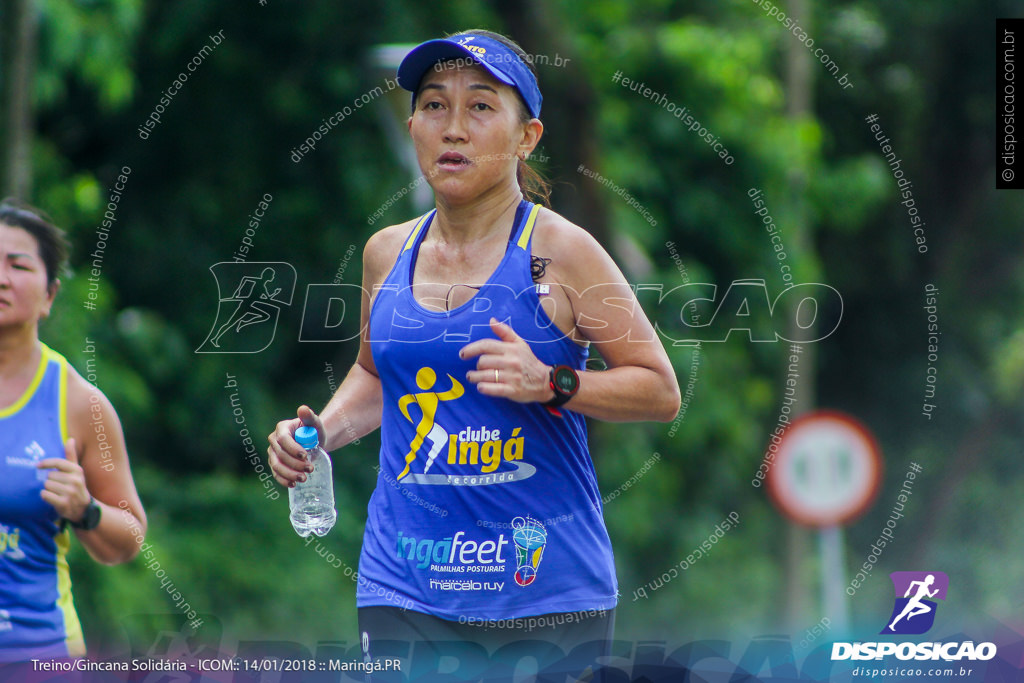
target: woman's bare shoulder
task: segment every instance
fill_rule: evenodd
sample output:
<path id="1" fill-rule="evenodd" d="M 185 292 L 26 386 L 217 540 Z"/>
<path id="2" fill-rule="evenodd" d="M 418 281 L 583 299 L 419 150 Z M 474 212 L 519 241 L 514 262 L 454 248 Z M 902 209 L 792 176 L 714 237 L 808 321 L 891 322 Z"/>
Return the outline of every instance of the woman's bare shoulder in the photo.
<path id="1" fill-rule="evenodd" d="M 106 423 L 104 429 L 109 432 L 114 431 L 120 433 L 121 429 L 120 420 L 111 402 L 99 388 L 88 381 L 68 362 L 67 368 L 66 405 L 68 424 L 71 431 L 70 436 L 88 435 L 93 432 L 85 428 L 91 423 Z"/>
<path id="2" fill-rule="evenodd" d="M 388 226 L 379 230 L 369 237 L 365 245 L 363 255 L 364 272 L 372 276 L 375 282 L 382 281 L 396 261 L 404 242 L 419 219 L 417 218 L 401 223 Z"/>
<path id="3" fill-rule="evenodd" d="M 582 284 L 594 277 L 601 277 L 608 274 L 609 268 L 617 273 L 618 269 L 605 249 L 588 231 L 552 210 L 542 208 L 538 217 L 533 237 L 532 251 L 534 255 L 550 259 L 552 268 L 561 275 L 564 284 Z"/>

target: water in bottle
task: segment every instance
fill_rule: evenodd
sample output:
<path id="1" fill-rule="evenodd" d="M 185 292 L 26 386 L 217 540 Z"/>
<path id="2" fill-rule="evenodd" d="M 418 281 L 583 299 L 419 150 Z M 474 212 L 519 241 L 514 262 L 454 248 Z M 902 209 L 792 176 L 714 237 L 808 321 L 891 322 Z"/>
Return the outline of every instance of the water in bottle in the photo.
<path id="1" fill-rule="evenodd" d="M 328 455 L 318 444 L 318 435 L 314 427 L 304 426 L 296 430 L 294 438 L 306 451 L 306 459 L 313 464 L 314 471 L 307 474 L 306 482 L 298 482 L 289 491 L 290 517 L 293 528 L 302 537 L 307 537 L 311 532 L 317 536 L 323 536 L 332 528 L 336 521 L 331 460 Z"/>

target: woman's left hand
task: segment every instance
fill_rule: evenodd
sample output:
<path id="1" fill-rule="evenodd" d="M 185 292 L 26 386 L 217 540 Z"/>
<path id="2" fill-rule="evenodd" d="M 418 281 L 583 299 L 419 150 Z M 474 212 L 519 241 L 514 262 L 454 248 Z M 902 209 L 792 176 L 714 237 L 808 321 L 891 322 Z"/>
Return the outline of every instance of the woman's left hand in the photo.
<path id="1" fill-rule="evenodd" d="M 76 522 L 82 519 L 92 498 L 87 488 L 83 469 L 79 464 L 73 437 L 65 443 L 66 458 L 48 458 L 37 462 L 37 469 L 51 469 L 40 497 L 55 508 L 60 517 Z"/>
<path id="2" fill-rule="evenodd" d="M 527 342 L 517 335 L 512 328 L 492 317 L 490 321 L 491 329 L 499 339 L 483 339 L 472 342 L 460 350 L 460 358 L 467 359 L 478 356 L 477 369 L 467 372 L 467 379 L 476 385 L 480 393 L 491 396 L 503 397 L 520 403 L 545 402 L 554 397 L 549 382 L 550 367 L 546 365 L 535 356 Z"/>

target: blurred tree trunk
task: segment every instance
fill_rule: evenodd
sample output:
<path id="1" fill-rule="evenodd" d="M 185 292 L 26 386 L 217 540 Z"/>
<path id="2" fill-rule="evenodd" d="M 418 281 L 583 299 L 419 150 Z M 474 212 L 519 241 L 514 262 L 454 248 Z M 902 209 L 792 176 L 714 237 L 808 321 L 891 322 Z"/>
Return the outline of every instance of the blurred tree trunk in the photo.
<path id="1" fill-rule="evenodd" d="M 582 63 L 561 27 L 565 24 L 552 14 L 558 9 L 549 3 L 532 0 L 492 0 L 491 5 L 496 14 L 500 17 L 507 32 L 529 55 L 546 55 L 549 60 L 547 64 L 536 64 L 542 93 L 545 97 L 541 118 L 545 124 L 545 133 L 535 153 L 542 153 L 549 157 L 548 166 L 554 179 L 559 178 L 576 191 L 568 191 L 560 182 L 553 195 L 557 200 L 558 210 L 587 230 L 614 255 L 616 251 L 610 237 L 608 215 L 601 185 L 575 171 L 580 164 L 589 169 L 598 170 L 598 157 L 595 115 L 597 110 L 597 100 L 586 75 L 581 70 Z M 560 67 L 553 64 L 556 55 L 565 61 Z"/>
<path id="2" fill-rule="evenodd" d="M 31 154 L 33 126 L 32 90 L 38 32 L 36 7 L 33 0 L 0 0 L 0 101 L 0 178 L 0 194 L 29 201 L 32 181 Z"/>
<path id="3" fill-rule="evenodd" d="M 793 523 L 787 525 L 784 573 L 786 582 L 782 608 L 787 631 L 796 634 L 808 625 L 810 587 L 815 584 L 814 577 L 808 576 L 808 563 L 804 560 L 812 549 L 809 530 Z M 795 271 L 806 273 L 816 269 L 817 260 L 810 237 L 805 196 L 807 181 L 806 169 L 795 165 L 790 169 L 786 182 L 789 197 L 785 201 L 791 221 L 788 227 L 786 241 Z M 814 74 L 809 52 L 802 43 L 785 32 L 785 85 L 787 117 L 795 123 L 812 116 L 813 78 Z M 812 410 L 816 400 L 816 359 L 815 344 L 803 344 L 798 366 L 799 380 L 796 385 L 793 418 L 802 413 Z M 813 24 L 811 0 L 788 0 L 786 7 L 787 15 L 798 18 L 808 31 Z M 796 303 L 784 313 L 788 322 L 788 339 L 798 339 L 808 331 L 798 329 L 796 321 Z M 787 359 L 790 354 L 788 344 L 782 356 Z M 799 284 L 799 276 L 793 280 Z"/>

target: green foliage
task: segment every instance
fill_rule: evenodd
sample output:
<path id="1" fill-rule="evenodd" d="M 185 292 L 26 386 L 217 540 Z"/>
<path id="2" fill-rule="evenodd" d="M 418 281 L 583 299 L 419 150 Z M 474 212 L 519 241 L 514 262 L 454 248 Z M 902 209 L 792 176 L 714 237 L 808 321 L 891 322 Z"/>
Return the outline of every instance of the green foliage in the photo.
<path id="1" fill-rule="evenodd" d="M 61 103 L 66 99 L 69 83 L 78 80 L 96 92 L 102 110 L 110 111 L 128 102 L 134 91 L 134 79 L 131 67 L 131 60 L 142 17 L 142 0 L 113 0 L 101 3 L 85 3 L 68 0 L 48 0 L 38 5 L 41 11 L 41 52 L 36 84 L 38 100 L 45 106 Z"/>

